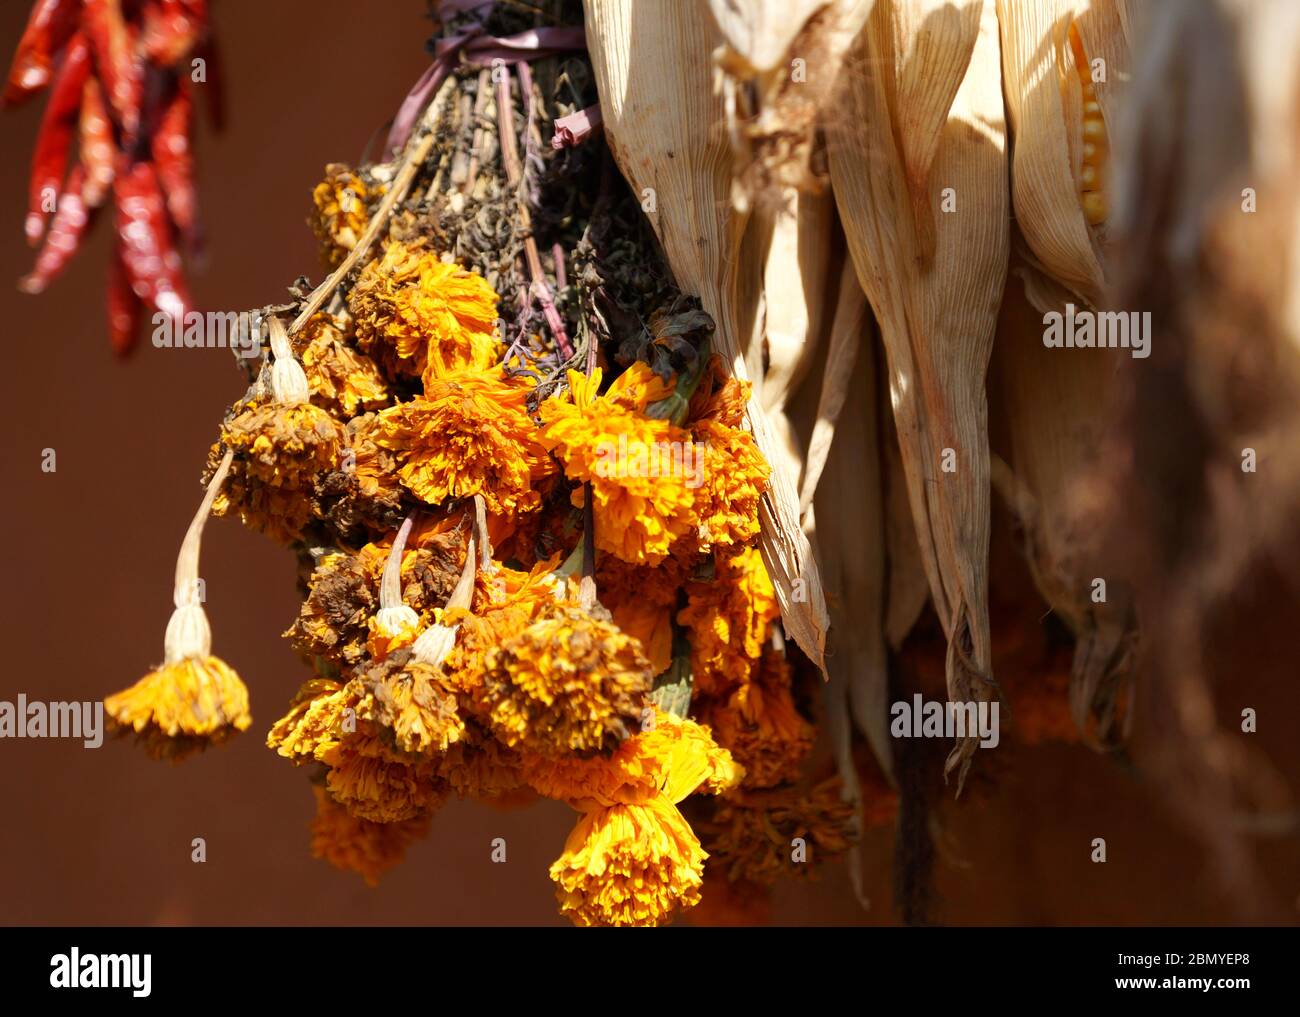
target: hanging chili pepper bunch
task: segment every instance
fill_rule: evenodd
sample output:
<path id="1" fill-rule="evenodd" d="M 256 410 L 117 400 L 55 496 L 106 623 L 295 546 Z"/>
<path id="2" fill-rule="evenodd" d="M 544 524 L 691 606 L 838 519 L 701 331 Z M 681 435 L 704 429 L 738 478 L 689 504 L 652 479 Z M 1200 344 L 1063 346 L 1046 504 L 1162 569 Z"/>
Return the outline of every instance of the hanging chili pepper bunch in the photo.
<path id="1" fill-rule="evenodd" d="M 3 105 L 12 108 L 46 89 L 50 90 L 33 155 L 25 231 L 31 245 L 41 245 L 33 271 L 19 282 L 25 293 L 40 293 L 57 277 L 78 249 L 101 208 L 112 202 L 116 237 L 107 290 L 109 329 L 114 350 L 127 354 L 136 340 L 140 315 L 146 307 L 181 319 L 190 305 L 180 251 L 193 255 L 200 246 L 191 140 L 194 85 L 208 89 L 212 119 L 220 123 L 220 102 L 208 23 L 207 0 L 36 0 L 5 85 Z"/>

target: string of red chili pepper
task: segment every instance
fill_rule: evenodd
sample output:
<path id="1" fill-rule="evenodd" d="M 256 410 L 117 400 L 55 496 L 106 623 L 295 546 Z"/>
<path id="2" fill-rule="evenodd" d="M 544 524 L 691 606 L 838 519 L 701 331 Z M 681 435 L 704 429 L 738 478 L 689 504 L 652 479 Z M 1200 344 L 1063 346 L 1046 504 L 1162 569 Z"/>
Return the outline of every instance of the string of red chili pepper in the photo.
<path id="1" fill-rule="evenodd" d="M 19 284 L 25 292 L 40 293 L 57 277 L 78 249 L 100 209 L 112 196 L 116 237 L 108 281 L 108 321 L 113 348 L 124 355 L 135 345 L 141 313 L 146 309 L 183 317 L 190 305 L 180 252 L 196 253 L 200 243 L 192 152 L 192 81 L 203 80 L 213 121 L 220 127 L 221 108 L 216 54 L 209 27 L 208 0 L 36 0 L 5 85 L 1 103 L 10 108 L 47 89 L 50 93 L 34 148 L 25 231 L 30 243 L 41 246 L 33 270 Z M 203 77 L 191 77 L 198 63 L 202 59 Z"/>

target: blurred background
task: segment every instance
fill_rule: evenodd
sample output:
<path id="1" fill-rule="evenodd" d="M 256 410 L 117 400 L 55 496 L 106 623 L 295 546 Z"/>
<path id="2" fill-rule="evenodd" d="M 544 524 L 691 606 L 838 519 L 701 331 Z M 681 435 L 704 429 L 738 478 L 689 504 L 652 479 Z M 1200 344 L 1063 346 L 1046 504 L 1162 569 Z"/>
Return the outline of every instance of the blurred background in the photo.
<path id="1" fill-rule="evenodd" d="M 255 725 L 226 746 L 176 766 L 154 763 L 124 742 L 86 751 L 74 740 L 0 740 L 0 924 L 199 924 L 436 923 L 561 925 L 547 873 L 574 819 L 566 806 L 544 802 L 515 813 L 453 802 L 376 890 L 310 857 L 307 829 L 315 808 L 307 780 L 263 745 L 263 736 L 305 676 L 282 633 L 298 607 L 293 557 L 230 520 L 214 520 L 207 529 L 202 564 L 216 651 L 248 681 Z M 228 350 L 154 349 L 146 336 L 128 361 L 113 357 L 107 339 L 102 297 L 111 237 L 104 221 L 47 295 L 24 297 L 13 286 L 34 258 L 22 235 L 29 156 L 43 100 L 0 116 L 0 296 L 4 325 L 2 476 L 5 666 L 0 669 L 0 699 L 92 700 L 129 685 L 161 658 L 176 549 L 200 498 L 199 474 L 224 409 L 245 387 Z M 362 6 L 337 0 L 213 5 L 224 65 L 228 126 L 222 135 L 198 128 L 199 198 L 207 233 L 207 265 L 190 273 L 198 307 L 235 311 L 278 300 L 300 272 L 320 281 L 316 242 L 305 223 L 311 190 L 329 161 L 357 162 L 428 62 L 422 43 L 431 29 L 420 0 Z M 1008 739 L 990 778 L 942 809 L 932 919 L 949 924 L 1210 924 L 1243 920 L 1243 910 L 1219 888 L 1207 854 L 1135 768 L 1076 744 L 1023 745 Z M 1232 719 L 1249 705 L 1262 717 L 1257 744 L 1292 781 L 1300 770 L 1293 669 L 1287 685 L 1277 665 L 1294 657 L 1286 632 L 1262 623 L 1287 588 L 1264 574 L 1224 616 L 1226 627 L 1253 625 L 1258 638 L 1237 640 L 1220 676 L 1220 716 Z M 898 921 L 891 899 L 893 831 L 876 828 L 863 845 L 871 910 L 859 909 L 842 866 L 829 866 L 818 882 L 779 884 L 771 918 L 794 924 L 880 924 Z M 1252 841 L 1268 899 L 1252 920 L 1295 922 L 1300 873 L 1294 838 Z M 0 53 L 8 61 L 30 6 L 15 0 L 0 8 Z M 1094 837 L 1107 839 L 1107 863 L 1089 861 Z M 994 557 L 1011 555 L 1005 524 L 995 537 Z M 491 862 L 491 840 L 507 842 L 506 863 Z M 190 861 L 195 837 L 206 839 L 207 862 Z M 57 473 L 40 470 L 45 448 L 57 453 Z"/>

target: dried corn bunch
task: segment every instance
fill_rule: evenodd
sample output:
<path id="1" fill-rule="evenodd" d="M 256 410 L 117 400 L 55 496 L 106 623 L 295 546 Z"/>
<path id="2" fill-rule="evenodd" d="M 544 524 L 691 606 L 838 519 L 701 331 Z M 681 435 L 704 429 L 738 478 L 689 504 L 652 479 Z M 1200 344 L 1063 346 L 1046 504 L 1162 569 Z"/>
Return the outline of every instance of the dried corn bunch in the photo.
<path id="1" fill-rule="evenodd" d="M 890 396 L 898 429 L 914 519 L 934 603 L 949 639 L 947 674 L 949 697 L 956 702 L 993 698 L 986 596 L 989 473 L 984 381 L 1008 260 L 1007 152 L 1003 121 L 997 24 L 993 7 L 976 3 L 934 11 L 923 21 L 906 15 L 905 5 L 877 4 L 841 73 L 842 87 L 828 125 L 831 177 L 857 275 L 880 325 L 890 373 Z M 976 744 L 969 737 L 954 749 L 948 765 L 964 777 Z M 913 66 L 918 46 L 934 47 L 936 74 L 918 74 Z M 899 143 L 915 131 L 917 141 Z"/>
<path id="2" fill-rule="evenodd" d="M 994 464 L 993 481 L 1016 516 L 1024 536 L 1025 550 L 1037 587 L 1051 608 L 1072 629 L 1076 642 L 1069 692 L 1076 727 L 1096 744 L 1114 744 L 1123 730 L 1118 714 L 1135 655 L 1136 625 L 1128 583 L 1103 563 L 1097 506 L 1092 504 L 1091 483 L 1100 465 L 1105 430 L 1115 411 L 1117 364 L 1089 350 L 1048 349 L 1042 342 L 1042 318 L 1024 291 L 1033 288 L 1039 302 L 1051 306 L 1054 295 L 1065 309 L 1065 292 L 1023 264 L 1013 271 L 1003 303 L 993 360 L 992 401 L 1007 433 L 1008 446 Z"/>
<path id="3" fill-rule="evenodd" d="M 776 0 L 706 0 L 706 7 L 723 41 L 713 53 L 716 93 L 721 96 L 727 130 L 737 165 L 732 200 L 737 209 L 745 210 L 754 199 L 787 187 L 818 193 L 825 189 L 827 171 L 816 142 L 817 125 L 834 82 L 833 68 L 838 67 L 872 7 L 872 0 L 801 0 L 793 4 Z"/>
<path id="4" fill-rule="evenodd" d="M 784 650 L 778 593 L 757 544 L 773 471 L 745 421 L 753 406 L 747 382 L 729 375 L 735 357 L 714 355 L 715 321 L 674 283 L 635 195 L 606 170 L 603 143 L 544 144 L 561 118 L 592 105 L 591 72 L 578 48 L 491 73 L 491 47 L 447 71 L 391 160 L 354 168 L 333 164 L 313 193 L 313 225 L 330 275 L 318 288 L 263 311 L 271 343 L 246 392 L 230 407 L 211 452 L 202 514 L 233 515 L 297 553 L 306 597 L 287 633 L 309 673 L 266 739 L 270 748 L 310 772 L 318 803 L 312 853 L 375 882 L 428 827 L 429 817 L 452 795 L 512 806 L 542 796 L 571 803 L 580 818 L 550 873 L 562 913 L 578 924 L 659 925 L 700 901 L 706 852 L 682 812 L 691 796 L 794 791 L 817 734 L 805 696 Z M 115 702 L 114 716 L 167 756 L 218 741 L 249 724 L 245 687 L 208 652 L 206 623 L 177 651 L 169 628 L 167 666 Z M 446 37 L 548 41 L 575 9 L 558 3 L 539 27 L 527 12 L 478 9 L 448 15 Z M 840 855 L 853 834 L 852 807 L 833 800 L 815 862 Z M 770 846 L 761 825 L 747 825 L 727 845 L 748 855 Z M 178 704 L 209 724 L 168 726 Z"/>
<path id="5" fill-rule="evenodd" d="M 719 354 L 738 378 L 745 379 L 745 338 L 752 327 L 753 302 L 738 274 L 738 255 L 746 217 L 729 206 L 734 160 L 725 139 L 716 131 L 722 115 L 721 101 L 711 90 L 709 59 L 720 38 L 702 8 L 669 2 L 633 3 L 629 0 L 588 0 L 585 5 L 587 34 L 611 148 L 634 192 L 642 199 L 679 286 L 698 298 L 715 322 Z M 786 630 L 817 666 L 821 668 L 827 621 L 818 570 L 798 521 L 796 479 L 780 466 L 776 438 L 760 405 L 749 403 L 745 420 L 764 456 L 776 467 L 760 507 L 763 555 L 774 582 Z"/>
<path id="6" fill-rule="evenodd" d="M 1123 83 L 1129 76 L 1130 18 L 1128 0 L 1100 0 L 1086 5 L 1072 0 L 997 0 L 1008 118 L 1012 136 L 1012 195 L 1017 222 L 1038 267 L 1090 305 L 1098 305 L 1105 283 L 1105 246 L 1108 197 L 1106 182 L 1109 136 L 1123 101 Z"/>

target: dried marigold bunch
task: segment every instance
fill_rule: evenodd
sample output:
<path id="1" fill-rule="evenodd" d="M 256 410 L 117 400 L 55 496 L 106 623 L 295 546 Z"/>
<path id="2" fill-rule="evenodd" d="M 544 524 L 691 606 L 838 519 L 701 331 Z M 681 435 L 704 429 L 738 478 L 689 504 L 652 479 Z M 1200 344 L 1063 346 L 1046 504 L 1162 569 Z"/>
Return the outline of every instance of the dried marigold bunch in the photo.
<path id="1" fill-rule="evenodd" d="M 234 516 L 298 554 L 305 599 L 286 635 L 304 663 L 302 687 L 266 736 L 269 748 L 309 772 L 317 802 L 311 853 L 374 882 L 427 830 L 429 818 L 453 796 L 509 807 L 543 796 L 570 804 L 579 817 L 550 872 L 561 911 L 577 925 L 661 925 L 700 902 L 708 853 L 684 813 L 693 798 L 785 792 L 801 779 L 815 733 L 807 700 L 785 654 L 775 590 L 757 546 L 770 469 L 744 417 L 751 393 L 712 352 L 713 320 L 674 287 L 632 194 L 602 172 L 599 142 L 567 150 L 535 146 L 534 133 L 564 112 L 523 66 L 502 76 L 462 66 L 437 89 L 392 161 L 351 170 L 335 165 L 313 193 L 313 224 L 334 272 L 318 289 L 263 312 L 271 342 L 248 390 L 231 406 L 210 454 L 209 493 L 214 513 Z M 768 834 L 754 823 L 724 843 L 726 853 L 757 850 Z M 519 24 L 517 12 L 494 12 L 498 35 Z M 540 200 L 560 184 L 570 202 L 561 210 Z"/>

